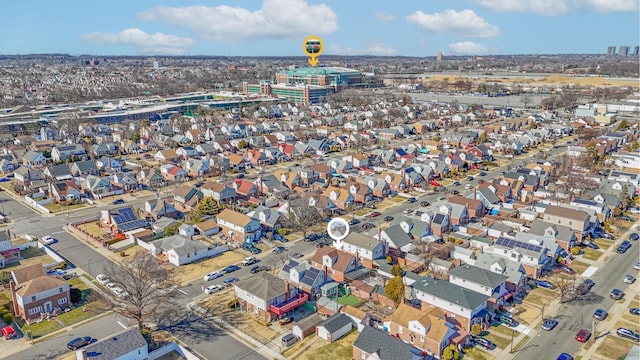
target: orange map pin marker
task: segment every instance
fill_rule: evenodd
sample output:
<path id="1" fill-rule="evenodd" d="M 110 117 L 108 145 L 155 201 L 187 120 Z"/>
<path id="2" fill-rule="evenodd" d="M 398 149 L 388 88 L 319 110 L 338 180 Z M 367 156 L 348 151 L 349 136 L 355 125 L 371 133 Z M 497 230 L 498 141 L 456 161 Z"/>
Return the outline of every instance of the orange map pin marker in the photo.
<path id="1" fill-rule="evenodd" d="M 305 38 L 303 44 L 303 50 L 305 54 L 309 57 L 308 62 L 312 67 L 316 67 L 318 63 L 318 58 L 324 50 L 324 45 L 322 39 L 316 36 L 310 36 Z"/>

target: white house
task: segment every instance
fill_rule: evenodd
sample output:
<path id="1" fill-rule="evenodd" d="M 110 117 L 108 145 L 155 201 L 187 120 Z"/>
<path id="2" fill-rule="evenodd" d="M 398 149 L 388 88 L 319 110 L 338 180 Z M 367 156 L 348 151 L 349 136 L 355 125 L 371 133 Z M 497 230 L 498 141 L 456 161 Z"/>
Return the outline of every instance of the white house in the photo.
<path id="1" fill-rule="evenodd" d="M 485 295 L 489 297 L 489 302 L 498 306 L 504 304 L 504 297 L 508 292 L 506 288 L 506 284 L 507 276 L 474 266 L 465 264 L 450 270 L 449 273 L 449 282 L 451 283 Z"/>
<path id="2" fill-rule="evenodd" d="M 316 327 L 316 335 L 321 338 L 330 343 L 334 341 L 339 339 L 346 334 L 351 330 L 353 325 L 350 317 L 342 313 L 338 313 L 319 323 Z"/>
<path id="3" fill-rule="evenodd" d="M 145 339 L 141 334 L 137 327 L 131 327 L 89 345 L 81 349 L 76 351 L 76 359 L 108 360 L 145 360 L 149 358 L 148 345 Z"/>
<path id="4" fill-rule="evenodd" d="M 181 235 L 174 235 L 151 242 L 149 251 L 155 256 L 176 266 L 180 266 L 213 256 L 228 250 L 228 246 L 219 246 L 215 248 L 203 243 L 185 237 Z"/>
<path id="5" fill-rule="evenodd" d="M 343 251 L 357 256 L 363 266 L 371 269 L 375 267 L 372 261 L 385 257 L 385 247 L 383 241 L 354 232 L 350 232 L 348 236 L 343 241 L 344 244 L 342 248 Z"/>
<path id="6" fill-rule="evenodd" d="M 248 242 L 260 236 L 260 223 L 259 221 L 248 216 L 230 209 L 225 209 L 216 216 L 216 222 L 221 228 L 221 232 L 233 240 L 241 243 Z"/>

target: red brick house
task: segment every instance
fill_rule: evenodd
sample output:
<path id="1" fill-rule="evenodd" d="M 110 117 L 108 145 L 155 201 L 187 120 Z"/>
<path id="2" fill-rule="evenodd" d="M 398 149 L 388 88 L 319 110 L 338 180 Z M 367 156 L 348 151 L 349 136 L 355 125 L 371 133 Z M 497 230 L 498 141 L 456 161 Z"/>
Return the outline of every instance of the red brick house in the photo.
<path id="1" fill-rule="evenodd" d="M 18 316 L 20 316 L 26 320 L 34 320 L 41 319 L 44 314 L 62 310 L 70 305 L 70 287 L 68 283 L 60 277 L 46 274 L 41 263 L 32 265 L 11 271 L 12 278 L 10 283 L 14 312 Z"/>

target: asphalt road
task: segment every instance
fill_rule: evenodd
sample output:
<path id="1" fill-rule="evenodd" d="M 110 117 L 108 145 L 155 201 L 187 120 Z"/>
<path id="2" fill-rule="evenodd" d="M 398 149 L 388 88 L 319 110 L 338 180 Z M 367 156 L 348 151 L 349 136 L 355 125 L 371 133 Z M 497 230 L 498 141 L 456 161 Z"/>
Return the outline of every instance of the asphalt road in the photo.
<path id="1" fill-rule="evenodd" d="M 556 359 L 559 354 L 563 352 L 575 355 L 584 344 L 575 340 L 575 336 L 580 329 L 586 329 L 592 332 L 593 314 L 597 308 L 605 309 L 611 314 L 609 310 L 613 305 L 615 301 L 609 297 L 610 292 L 615 288 L 623 290 L 627 296 L 635 296 L 638 292 L 637 284 L 628 285 L 623 282 L 625 274 L 636 274 L 639 272 L 633 269 L 633 265 L 638 261 L 638 249 L 640 245 L 636 240 L 630 249 L 624 254 L 615 253 L 610 260 L 591 277 L 596 284 L 588 294 L 583 297 L 563 305 L 555 317 L 559 322 L 556 328 L 550 331 L 538 330 L 530 341 L 517 354 L 513 359 L 522 360 Z M 614 243 L 619 244 L 621 239 Z"/>

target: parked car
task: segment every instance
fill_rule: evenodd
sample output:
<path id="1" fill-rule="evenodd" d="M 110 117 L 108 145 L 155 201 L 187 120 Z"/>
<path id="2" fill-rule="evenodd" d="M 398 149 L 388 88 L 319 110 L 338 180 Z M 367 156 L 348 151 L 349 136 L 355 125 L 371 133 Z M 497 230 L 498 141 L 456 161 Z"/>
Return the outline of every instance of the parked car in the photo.
<path id="1" fill-rule="evenodd" d="M 203 281 L 210 281 L 218 278 L 223 276 L 223 274 L 217 271 L 215 271 L 207 274 L 203 276 Z"/>
<path id="2" fill-rule="evenodd" d="M 360 220 L 353 218 L 355 219 L 353 219 L 348 223 L 351 225 L 356 225 L 360 223 Z"/>
<path id="3" fill-rule="evenodd" d="M 626 252 L 632 245 L 629 241 L 625 240 L 619 246 L 616 251 L 618 252 L 616 253 L 622 254 Z"/>
<path id="4" fill-rule="evenodd" d="M 208 295 L 211 294 L 212 294 L 221 290 L 224 288 L 222 285 L 216 284 L 215 285 L 207 286 L 209 287 L 205 288 L 204 293 Z"/>
<path id="5" fill-rule="evenodd" d="M 639 334 L 632 330 L 627 328 L 621 327 L 616 330 L 616 334 L 621 337 L 637 342 L 640 342 L 640 334 Z"/>
<path id="6" fill-rule="evenodd" d="M 628 216 L 623 216 L 619 219 L 626 221 L 632 222 L 635 220 L 632 217 Z"/>
<path id="7" fill-rule="evenodd" d="M 294 253 L 291 253 L 287 256 L 291 259 L 294 259 L 303 257 L 303 254 L 297 252 L 292 252 Z"/>
<path id="8" fill-rule="evenodd" d="M 635 315 L 639 316 L 640 314 L 640 308 L 632 308 L 628 311 L 633 315 Z"/>
<path id="9" fill-rule="evenodd" d="M 248 266 L 253 264 L 257 262 L 258 260 L 254 256 L 250 256 L 243 259 L 241 263 L 244 266 Z"/>
<path id="10" fill-rule="evenodd" d="M 640 235 L 639 234 L 634 232 L 630 235 L 630 239 L 636 241 L 640 238 Z"/>
<path id="11" fill-rule="evenodd" d="M 318 240 L 321 236 L 319 234 L 315 233 L 311 233 L 305 237 L 305 241 L 308 242 L 310 242 Z"/>
<path id="12" fill-rule="evenodd" d="M 455 181 L 451 184 L 454 186 L 458 186 L 462 184 L 458 181 Z"/>
<path id="13" fill-rule="evenodd" d="M 515 324 L 515 320 L 509 316 L 505 315 L 503 315 L 498 318 L 499 322 L 508 326 L 514 326 Z"/>
<path id="14" fill-rule="evenodd" d="M 407 199 L 407 202 L 411 203 L 415 203 L 417 200 L 415 197 L 411 197 Z"/>
<path id="15" fill-rule="evenodd" d="M 576 334 L 575 339 L 578 341 L 584 343 L 589 340 L 589 339 L 591 336 L 591 332 L 585 329 L 582 329 Z"/>
<path id="16" fill-rule="evenodd" d="M 44 236 L 41 239 L 44 243 L 48 245 L 52 244 L 57 243 L 57 239 L 54 238 L 48 235 Z"/>
<path id="17" fill-rule="evenodd" d="M 600 249 L 600 248 L 596 243 L 592 242 L 588 242 L 587 241 L 586 246 L 593 249 Z"/>
<path id="18" fill-rule="evenodd" d="M 293 318 L 291 317 L 283 317 L 285 318 L 281 318 L 278 322 L 280 326 L 289 324 L 293 322 Z"/>
<path id="19" fill-rule="evenodd" d="M 102 274 L 98 274 L 96 277 L 96 281 L 97 280 L 99 284 L 104 285 L 105 285 L 110 282 L 106 275 Z"/>
<path id="20" fill-rule="evenodd" d="M 574 360 L 573 356 L 567 353 L 562 353 L 558 356 L 557 360 Z"/>
<path id="21" fill-rule="evenodd" d="M 85 337 L 79 337 L 74 339 L 67 344 L 67 348 L 70 350 L 74 351 L 78 349 L 88 345 L 96 341 L 97 340 L 93 338 L 88 336 L 83 336 Z"/>
<path id="22" fill-rule="evenodd" d="M 425 200 L 420 202 L 420 206 L 426 207 L 430 205 L 430 202 Z"/>
<path id="23" fill-rule="evenodd" d="M 274 254 L 279 254 L 285 251 L 287 251 L 285 250 L 287 249 L 282 246 L 278 246 L 274 248 L 272 252 Z"/>
<path id="24" fill-rule="evenodd" d="M 316 243 L 316 247 L 319 248 L 321 248 L 325 246 L 326 245 L 328 245 L 323 241 L 319 241 L 321 242 Z"/>
<path id="25" fill-rule="evenodd" d="M 255 266 L 250 269 L 250 273 L 254 274 L 259 272 L 269 270 L 269 268 L 265 266 Z"/>
<path id="26" fill-rule="evenodd" d="M 17 333 L 13 327 L 11 326 L 6 326 L 2 328 L 1 333 L 2 331 L 2 336 L 7 340 L 9 340 L 17 337 Z"/>
<path id="27" fill-rule="evenodd" d="M 368 222 L 364 223 L 363 222 L 362 227 L 363 229 L 368 230 L 376 226 L 372 223 Z"/>
<path id="28" fill-rule="evenodd" d="M 634 269 L 636 270 L 640 270 L 640 262 L 636 262 L 634 265 Z"/>
<path id="29" fill-rule="evenodd" d="M 377 217 L 381 215 L 381 213 L 377 211 L 375 211 L 371 213 L 370 212 L 369 217 L 374 218 L 372 217 Z"/>
<path id="30" fill-rule="evenodd" d="M 542 280 L 538 280 L 537 282 L 536 280 L 536 285 L 540 287 L 551 289 L 554 289 L 555 287 L 553 284 L 547 281 Z"/>
<path id="31" fill-rule="evenodd" d="M 487 175 L 486 172 L 483 171 L 478 174 L 481 176 L 486 176 Z"/>
<path id="32" fill-rule="evenodd" d="M 596 319 L 602 321 L 606 319 L 608 315 L 608 313 L 603 309 L 599 308 L 594 312 L 593 317 Z"/>
<path id="33" fill-rule="evenodd" d="M 623 298 L 625 294 L 624 293 L 622 290 L 615 288 L 614 288 L 610 294 L 610 298 L 614 299 L 615 300 L 619 300 Z"/>
<path id="34" fill-rule="evenodd" d="M 459 191 L 454 189 L 454 190 L 451 191 L 451 194 L 454 195 L 458 195 L 460 192 Z"/>
<path id="35" fill-rule="evenodd" d="M 386 221 L 392 221 L 394 218 L 393 217 L 388 215 L 389 216 L 385 216 L 383 220 Z"/>
<path id="36" fill-rule="evenodd" d="M 624 279 L 624 283 L 631 284 L 635 282 L 636 278 L 634 276 L 627 274 Z"/>
<path id="37" fill-rule="evenodd" d="M 474 177 L 473 176 L 469 176 L 465 179 L 467 179 L 467 181 L 473 181 L 474 179 Z"/>
<path id="38" fill-rule="evenodd" d="M 229 286 L 234 282 L 239 281 L 240 280 L 236 277 L 232 277 L 228 278 L 223 281 L 223 285 L 225 286 Z"/>
<path id="39" fill-rule="evenodd" d="M 489 340 L 485 338 L 481 337 L 475 337 L 473 340 L 475 343 L 486 349 L 492 349 L 494 348 L 494 344 Z"/>
<path id="40" fill-rule="evenodd" d="M 545 319 L 545 320 L 542 325 L 542 329 L 548 331 L 552 330 L 553 329 L 557 326 L 558 322 L 558 321 L 552 318 L 548 318 L 550 319 Z"/>
<path id="41" fill-rule="evenodd" d="M 227 274 L 236 271 L 240 269 L 240 267 L 236 265 L 230 265 L 226 267 L 221 271 L 225 274 Z"/>
<path id="42" fill-rule="evenodd" d="M 117 199 L 113 201 L 112 204 L 115 205 L 123 204 L 126 202 L 122 199 Z"/>

